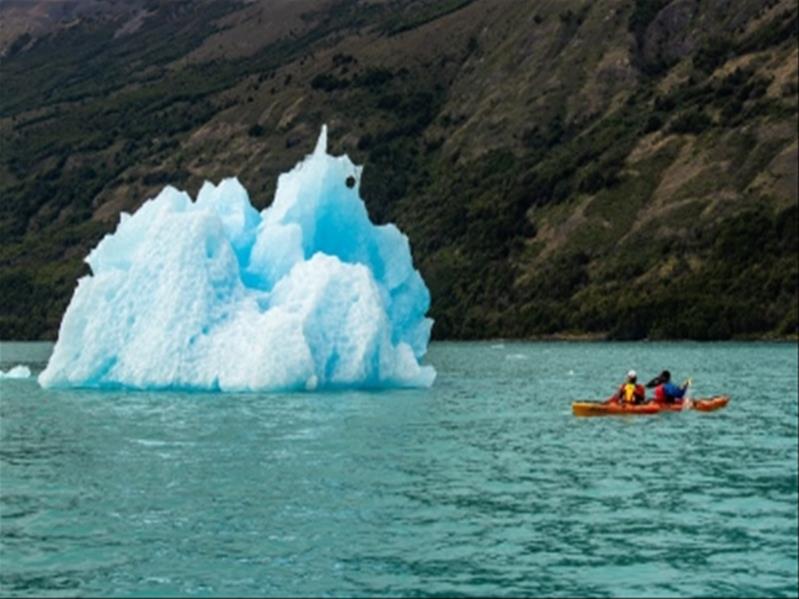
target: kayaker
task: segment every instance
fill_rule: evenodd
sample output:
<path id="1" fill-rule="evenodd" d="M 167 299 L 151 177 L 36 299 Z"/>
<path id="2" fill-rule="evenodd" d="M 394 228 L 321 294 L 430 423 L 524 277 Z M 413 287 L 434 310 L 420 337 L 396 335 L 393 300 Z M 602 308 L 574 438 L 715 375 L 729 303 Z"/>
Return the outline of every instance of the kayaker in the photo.
<path id="1" fill-rule="evenodd" d="M 664 370 L 656 377 L 647 383 L 646 388 L 655 388 L 655 401 L 665 403 L 674 403 L 683 399 L 691 381 L 689 378 L 682 386 L 678 386 L 671 382 L 671 374 L 668 370 Z"/>
<path id="2" fill-rule="evenodd" d="M 645 396 L 646 392 L 644 386 L 637 383 L 637 374 L 635 370 L 630 370 L 627 374 L 627 378 L 625 383 L 621 385 L 614 398 L 620 403 L 639 404 L 645 403 Z"/>

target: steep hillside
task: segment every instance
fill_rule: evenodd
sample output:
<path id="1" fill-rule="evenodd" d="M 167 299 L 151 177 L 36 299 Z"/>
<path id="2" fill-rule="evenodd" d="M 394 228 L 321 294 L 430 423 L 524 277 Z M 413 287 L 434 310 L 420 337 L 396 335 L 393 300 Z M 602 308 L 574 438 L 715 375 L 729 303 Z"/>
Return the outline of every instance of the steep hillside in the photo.
<path id="1" fill-rule="evenodd" d="M 270 203 L 276 176 L 311 150 L 321 123 L 329 123 L 332 148 L 365 164 L 363 192 L 374 221 L 395 221 L 410 236 L 414 255 L 433 296 L 436 338 L 515 337 L 570 333 L 615 338 L 702 338 L 793 336 L 797 333 L 797 7 L 794 0 L 537 0 L 523 3 L 482 0 L 370 0 L 140 1 L 83 0 L 67 11 L 22 9 L 19 2 L 0 3 L 0 236 L 0 338 L 53 338 L 89 247 L 116 225 L 120 211 L 131 211 L 167 183 L 195 192 L 203 180 L 238 175 L 259 207 Z"/>

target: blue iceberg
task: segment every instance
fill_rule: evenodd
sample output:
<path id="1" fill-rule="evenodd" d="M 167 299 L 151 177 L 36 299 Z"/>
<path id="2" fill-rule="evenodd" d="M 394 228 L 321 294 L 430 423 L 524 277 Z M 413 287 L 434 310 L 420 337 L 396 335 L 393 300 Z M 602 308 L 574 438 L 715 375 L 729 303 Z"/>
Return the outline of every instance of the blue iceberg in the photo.
<path id="1" fill-rule="evenodd" d="M 123 213 L 116 231 L 102 239 L 86 258 L 93 274 L 81 278 L 62 321 L 53 354 L 38 380 L 43 387 L 179 388 L 233 391 L 431 386 L 436 374 L 432 367 L 419 364 L 429 342 L 432 320 L 426 317 L 431 296 L 418 271 L 414 269 L 408 239 L 392 224 L 377 226 L 371 222 L 358 192 L 361 170 L 346 156 L 327 155 L 327 131 L 323 126 L 315 151 L 288 173 L 281 174 L 272 206 L 259 213 L 252 207 L 247 192 L 236 179 L 224 179 L 217 187 L 206 181 L 194 203 L 186 193 L 169 186 L 131 215 Z"/>

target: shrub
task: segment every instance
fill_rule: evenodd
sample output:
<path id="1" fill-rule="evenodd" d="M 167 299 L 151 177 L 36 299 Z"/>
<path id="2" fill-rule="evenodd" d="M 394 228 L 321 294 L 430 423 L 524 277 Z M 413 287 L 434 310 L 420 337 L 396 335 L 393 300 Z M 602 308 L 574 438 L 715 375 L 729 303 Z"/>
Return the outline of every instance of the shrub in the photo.
<path id="1" fill-rule="evenodd" d="M 359 76 L 355 79 L 355 85 L 372 89 L 379 88 L 392 79 L 394 75 L 390 70 L 381 67 L 379 68 L 370 68 L 366 70 Z"/>
<path id="2" fill-rule="evenodd" d="M 712 121 L 709 116 L 699 109 L 692 109 L 677 116 L 671 124 L 670 129 L 673 133 L 690 134 L 699 134 L 712 126 Z"/>
<path id="3" fill-rule="evenodd" d="M 711 73 L 719 66 L 723 64 L 733 53 L 733 45 L 731 40 L 726 36 L 713 36 L 697 51 L 693 58 L 693 63 L 696 68 L 705 73 Z"/>
<path id="4" fill-rule="evenodd" d="M 248 135 L 251 137 L 260 137 L 264 135 L 265 131 L 263 127 L 259 124 L 253 124 L 248 130 Z"/>
<path id="5" fill-rule="evenodd" d="M 323 73 L 315 76 L 310 82 L 312 89 L 322 90 L 327 92 L 331 92 L 336 90 L 345 88 L 349 85 L 349 81 L 345 79 L 340 79 L 329 73 Z"/>
<path id="6" fill-rule="evenodd" d="M 644 133 L 650 133 L 659 130 L 663 125 L 663 121 L 662 116 L 658 113 L 652 113 L 648 118 L 644 126 Z"/>
<path id="7" fill-rule="evenodd" d="M 647 28 L 664 6 L 668 4 L 668 0 L 636 0 L 628 22 L 628 30 L 634 35 L 637 42 L 640 46 Z"/>

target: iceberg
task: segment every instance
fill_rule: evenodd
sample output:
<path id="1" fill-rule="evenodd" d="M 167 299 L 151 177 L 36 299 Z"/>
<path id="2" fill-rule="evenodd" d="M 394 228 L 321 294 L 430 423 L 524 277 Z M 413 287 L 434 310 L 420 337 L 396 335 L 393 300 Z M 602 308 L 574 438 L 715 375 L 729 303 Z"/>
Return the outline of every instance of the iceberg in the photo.
<path id="1" fill-rule="evenodd" d="M 23 379 L 31 377 L 31 371 L 27 366 L 23 365 L 18 365 L 6 371 L 0 370 L 0 379 Z"/>
<path id="2" fill-rule="evenodd" d="M 327 131 L 324 125 L 314 151 L 289 172 L 280 175 L 272 205 L 259 213 L 252 205 L 246 191 L 236 178 L 225 179 L 217 186 L 206 181 L 194 202 L 187 193 L 168 186 L 130 215 L 122 212 L 116 231 L 104 237 L 86 258 L 92 273 L 80 279 L 62 320 L 53 354 L 37 381 L 44 387 L 80 387 L 152 389 L 187 389 L 237 391 L 431 386 L 436 370 L 420 363 L 427 349 L 433 320 L 426 317 L 430 302 L 429 290 L 413 264 L 408 238 L 392 224 L 374 226 L 359 195 L 361 171 L 346 155 L 335 157 L 327 154 Z"/>

